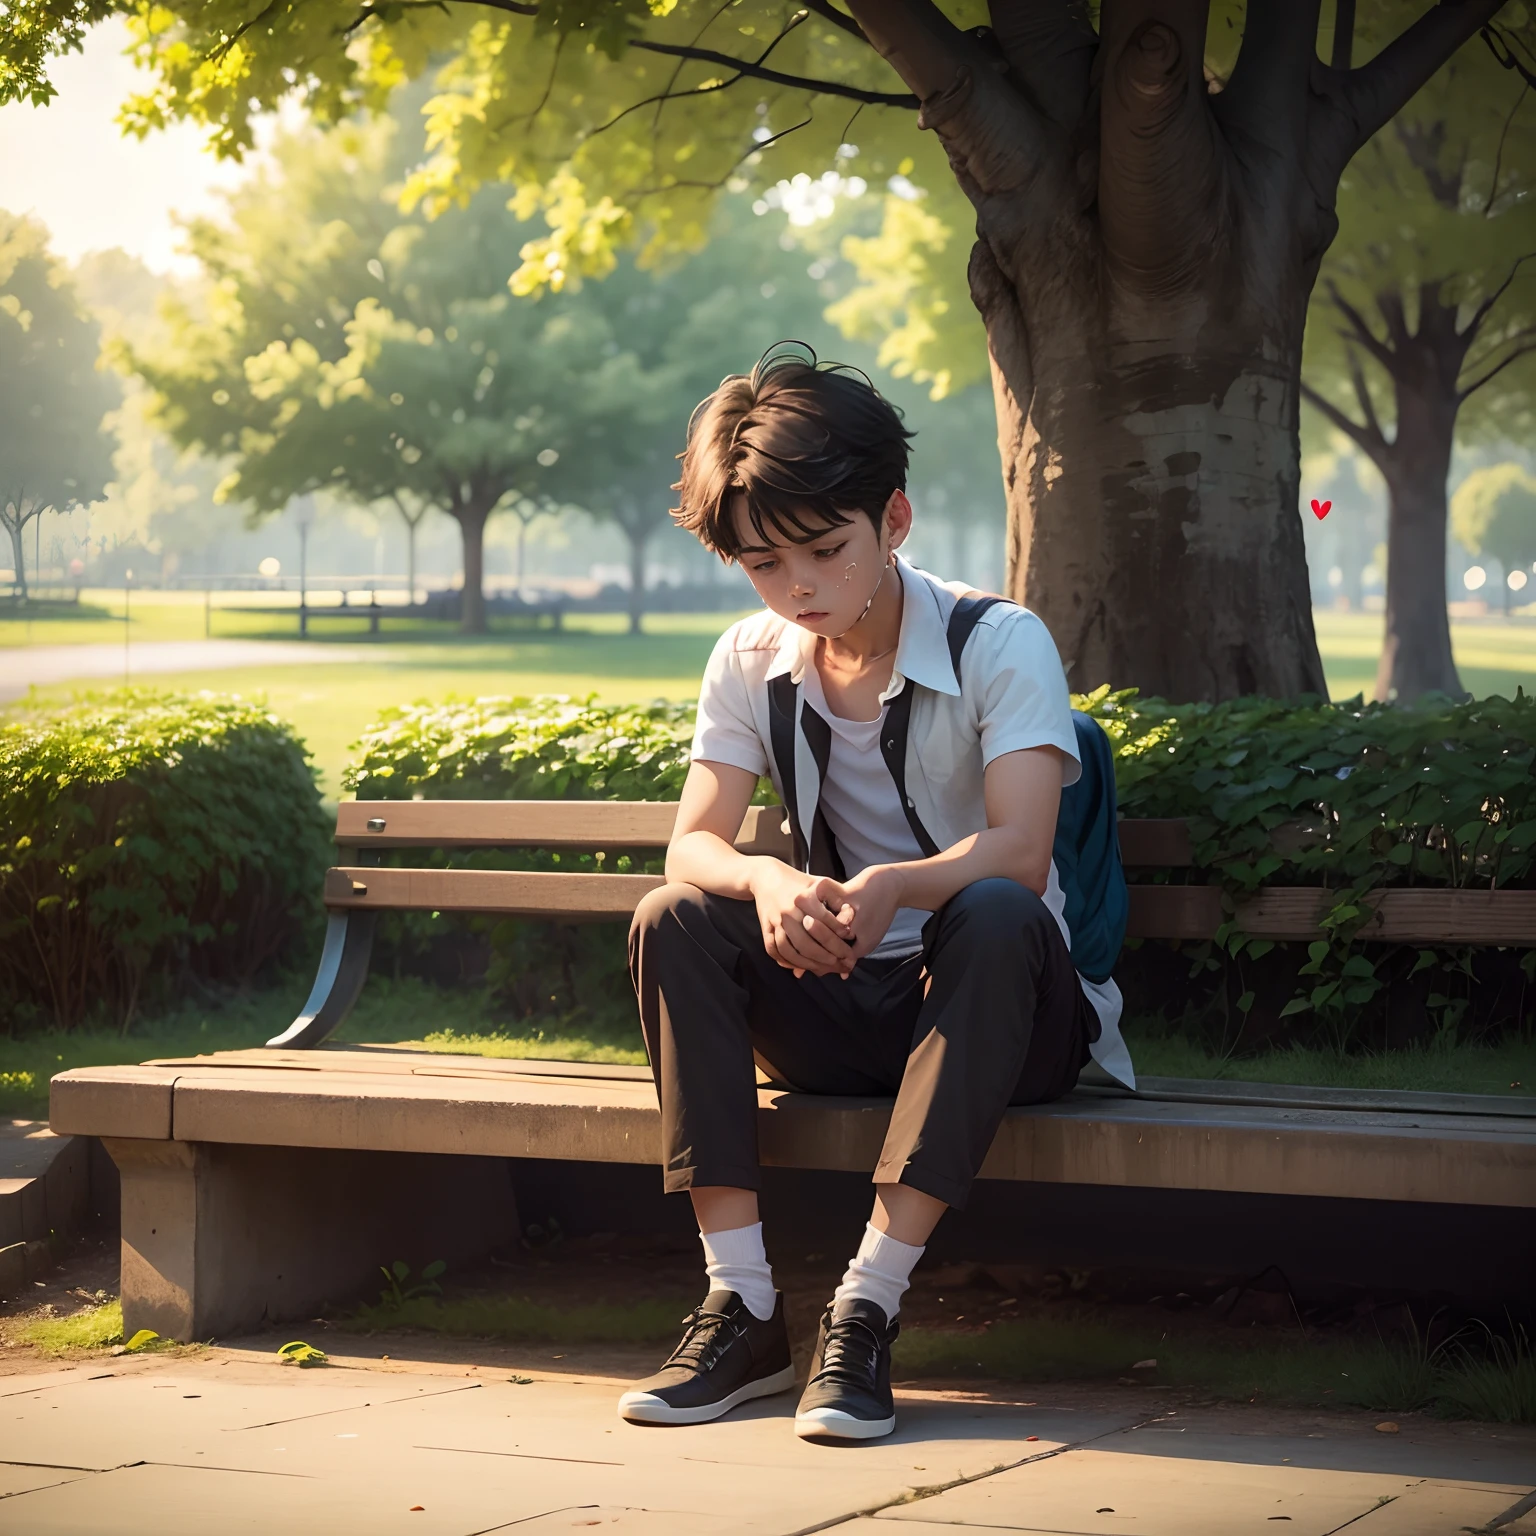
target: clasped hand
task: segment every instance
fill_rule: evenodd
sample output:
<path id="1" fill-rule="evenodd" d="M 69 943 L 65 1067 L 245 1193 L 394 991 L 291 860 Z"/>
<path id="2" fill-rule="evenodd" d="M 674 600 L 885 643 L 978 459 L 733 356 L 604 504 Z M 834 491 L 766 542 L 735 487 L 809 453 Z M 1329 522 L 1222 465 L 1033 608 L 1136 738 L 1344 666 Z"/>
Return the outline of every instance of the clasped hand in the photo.
<path id="1" fill-rule="evenodd" d="M 890 865 L 872 865 L 845 882 L 808 875 L 776 861 L 753 884 L 753 894 L 767 954 L 798 977 L 804 974 L 849 976 L 857 962 L 878 945 L 887 932 L 899 906 L 904 881 L 899 869 Z"/>

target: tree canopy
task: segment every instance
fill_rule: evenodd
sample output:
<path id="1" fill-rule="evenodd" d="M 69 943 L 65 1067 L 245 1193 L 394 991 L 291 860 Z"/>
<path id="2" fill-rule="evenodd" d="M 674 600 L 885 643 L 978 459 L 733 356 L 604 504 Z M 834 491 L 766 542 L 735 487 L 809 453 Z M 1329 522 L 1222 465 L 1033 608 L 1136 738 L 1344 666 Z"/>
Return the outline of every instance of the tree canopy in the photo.
<path id="1" fill-rule="evenodd" d="M 555 289 L 612 271 L 628 245 L 648 264 L 702 244 L 721 191 L 763 189 L 791 171 L 828 167 L 929 195 L 891 208 L 885 230 L 855 253 L 875 291 L 850 300 L 847 323 L 889 329 L 889 360 L 946 390 L 976 371 L 975 341 L 955 343 L 963 229 L 976 225 L 966 286 L 987 334 L 1010 513 L 1010 592 L 1043 612 L 1080 687 L 1111 679 L 1192 698 L 1321 688 L 1297 511 L 1297 397 L 1305 300 L 1336 228 L 1335 189 L 1351 158 L 1502 8 L 1499 0 L 1184 4 L 1184 0 L 811 0 L 796 9 L 768 0 L 283 0 L 259 6 L 252 0 L 13 0 L 22 24 L 0 46 L 0 95 L 46 97 L 46 59 L 99 14 L 126 12 L 154 83 L 124 109 L 134 132 L 181 117 L 205 124 L 221 153 L 240 154 L 252 141 L 254 116 L 292 98 L 326 121 L 384 101 L 406 81 L 430 78 L 428 158 L 403 182 L 404 203 L 438 213 L 492 182 L 511 186 L 516 214 L 544 223 L 507 261 L 515 292 Z M 1489 36 L 1502 48 L 1532 25 L 1513 5 Z"/>
<path id="2" fill-rule="evenodd" d="M 1506 578 L 1518 570 L 1528 579 L 1536 565 L 1536 477 L 1514 462 L 1476 469 L 1462 481 L 1451 501 L 1451 522 L 1456 537 L 1474 555 L 1491 557 L 1501 563 Z"/>
<path id="3" fill-rule="evenodd" d="M 99 498 L 111 473 L 112 438 L 103 429 L 103 417 L 118 400 L 115 381 L 98 370 L 100 327 L 82 310 L 65 268 L 49 252 L 46 230 L 34 220 L 0 211 L 0 522 L 9 533 L 16 583 L 25 596 L 26 572 L 23 532 L 27 524 L 47 511 L 63 511 Z"/>

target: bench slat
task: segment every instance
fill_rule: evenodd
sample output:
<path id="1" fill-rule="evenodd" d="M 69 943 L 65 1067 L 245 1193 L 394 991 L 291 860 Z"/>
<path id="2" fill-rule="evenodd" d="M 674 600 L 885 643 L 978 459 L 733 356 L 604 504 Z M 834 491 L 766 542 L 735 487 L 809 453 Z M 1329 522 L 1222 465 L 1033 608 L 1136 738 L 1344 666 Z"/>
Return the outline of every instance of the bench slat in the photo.
<path id="1" fill-rule="evenodd" d="M 1336 1196 L 1525 1207 L 1536 1205 L 1536 1131 L 1527 1119 L 1160 1102 L 1079 1094 L 1054 1104 L 1008 1110 L 982 1169 L 982 1177 L 1045 1182 Z M 144 1068 L 84 1068 L 61 1074 L 52 1083 L 52 1127 L 61 1134 L 105 1134 L 103 1090 L 152 1095 L 156 1114 L 171 1083 L 176 1141 L 653 1163 L 659 1159 L 659 1119 L 654 1089 L 647 1081 L 384 1074 L 335 1061 L 326 1072 L 219 1067 L 216 1058 L 200 1069 L 161 1068 L 154 1084 L 143 1081 Z M 758 1127 L 762 1160 L 768 1165 L 869 1172 L 877 1159 L 891 1111 L 891 1100 L 800 1095 L 760 1089 Z"/>
<path id="2" fill-rule="evenodd" d="M 677 810 L 676 802 L 524 801 L 439 800 L 435 801 L 345 801 L 338 806 L 335 841 L 340 844 L 389 848 L 434 847 L 535 847 L 592 851 L 617 847 L 664 848 L 671 837 Z M 1182 819 L 1121 820 L 1119 827 L 1122 861 L 1128 865 L 1184 868 L 1192 864 L 1189 830 Z M 787 855 L 791 843 L 782 828 L 782 806 L 750 807 L 736 843 L 745 852 Z"/>
<path id="3" fill-rule="evenodd" d="M 1155 867 L 1186 868 L 1192 864 L 1191 841 L 1187 823 L 1182 819 L 1122 819 L 1117 826 L 1122 863 L 1131 867 Z"/>
<path id="4" fill-rule="evenodd" d="M 629 919 L 647 892 L 665 883 L 660 875 L 342 867 L 327 871 L 324 890 L 325 905 L 336 910 L 383 909 L 536 916 L 570 920 Z"/>
<path id="5" fill-rule="evenodd" d="M 534 801 L 350 801 L 339 804 L 335 840 L 341 844 L 387 848 L 432 847 L 527 847 L 589 851 L 617 848 L 665 848 L 671 836 L 678 808 L 673 802 Z M 749 807 L 735 845 L 746 853 L 785 853 L 790 840 L 780 829 L 784 814 L 781 806 Z"/>
<path id="6" fill-rule="evenodd" d="M 1527 945 L 1536 943 L 1536 891 L 1472 891 L 1409 889 L 1384 891 L 1372 899 L 1377 915 L 1362 931 L 1362 937 L 1387 942 L 1438 944 Z M 1223 920 L 1220 890 L 1213 886 L 1131 886 L 1127 937 L 1200 940 L 1212 937 Z M 1275 887 L 1262 890 L 1239 906 L 1238 923 L 1248 935 L 1275 940 L 1309 940 L 1320 936 L 1315 918 L 1333 894 L 1323 887 Z"/>
<path id="7" fill-rule="evenodd" d="M 660 875 L 342 867 L 327 871 L 323 898 L 331 910 L 426 910 L 583 920 L 627 920 L 647 892 L 664 883 Z M 1392 942 L 1506 944 L 1536 944 L 1536 891 L 1389 890 L 1376 897 L 1377 917 L 1364 931 L 1364 937 Z M 1127 937 L 1202 941 L 1213 936 L 1223 920 L 1220 889 L 1213 886 L 1131 886 Z M 1323 887 L 1278 887 L 1262 890 L 1240 906 L 1238 921 L 1248 935 L 1275 940 L 1310 940 L 1320 935 L 1315 918 L 1331 894 Z"/>

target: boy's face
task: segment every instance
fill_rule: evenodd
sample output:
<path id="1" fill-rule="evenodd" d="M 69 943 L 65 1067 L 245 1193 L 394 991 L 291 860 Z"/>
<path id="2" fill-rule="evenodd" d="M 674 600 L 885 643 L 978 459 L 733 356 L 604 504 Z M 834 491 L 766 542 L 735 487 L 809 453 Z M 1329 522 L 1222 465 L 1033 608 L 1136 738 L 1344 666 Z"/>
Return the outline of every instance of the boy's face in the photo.
<path id="1" fill-rule="evenodd" d="M 864 615 L 891 552 L 902 544 L 911 528 L 912 509 L 904 492 L 897 490 L 886 504 L 880 534 L 867 514 L 855 509 L 847 523 L 834 525 L 807 543 L 781 542 L 770 527 L 771 543 L 764 544 L 748 518 L 745 497 L 737 496 L 732 511 L 742 548 L 738 559 L 765 605 L 779 616 L 826 638 L 840 636 Z"/>

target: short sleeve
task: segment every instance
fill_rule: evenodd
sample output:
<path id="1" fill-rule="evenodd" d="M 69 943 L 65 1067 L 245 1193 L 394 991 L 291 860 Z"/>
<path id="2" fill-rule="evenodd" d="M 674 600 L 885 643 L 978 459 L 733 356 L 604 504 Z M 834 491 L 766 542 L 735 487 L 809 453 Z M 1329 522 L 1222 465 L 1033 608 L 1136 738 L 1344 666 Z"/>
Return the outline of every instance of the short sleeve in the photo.
<path id="1" fill-rule="evenodd" d="M 734 629 L 727 631 L 716 644 L 708 662 L 700 689 L 691 759 L 732 765 L 762 777 L 769 772 L 769 760 L 752 718 L 751 703 L 735 645 Z"/>
<path id="2" fill-rule="evenodd" d="M 1042 619 L 1027 610 L 1013 607 L 993 626 L 984 617 L 967 649 L 964 668 L 966 692 L 977 698 L 983 766 L 1010 752 L 1046 746 L 1057 747 L 1065 756 L 1063 787 L 1075 783 L 1081 772 L 1067 680 L 1054 642 Z"/>

